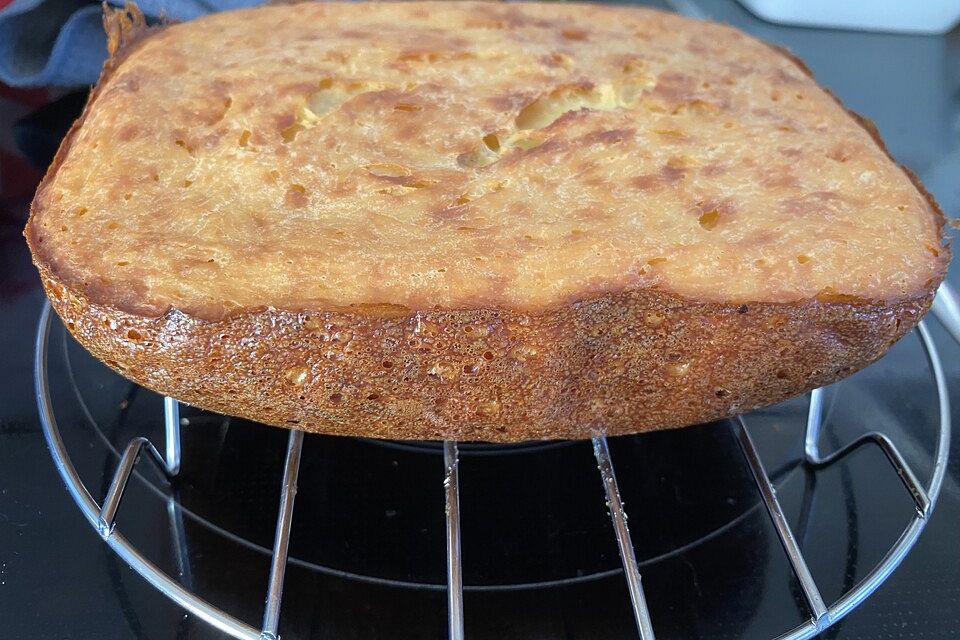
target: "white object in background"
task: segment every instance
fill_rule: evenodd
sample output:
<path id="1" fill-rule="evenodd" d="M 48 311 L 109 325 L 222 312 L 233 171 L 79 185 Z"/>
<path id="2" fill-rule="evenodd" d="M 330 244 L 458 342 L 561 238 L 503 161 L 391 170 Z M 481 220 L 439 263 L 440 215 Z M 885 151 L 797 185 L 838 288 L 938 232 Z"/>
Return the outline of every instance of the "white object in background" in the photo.
<path id="1" fill-rule="evenodd" d="M 942 34 L 952 29 L 960 20 L 960 0 L 739 0 L 745 7 L 760 18 L 776 23 L 788 25 L 921 34 Z"/>

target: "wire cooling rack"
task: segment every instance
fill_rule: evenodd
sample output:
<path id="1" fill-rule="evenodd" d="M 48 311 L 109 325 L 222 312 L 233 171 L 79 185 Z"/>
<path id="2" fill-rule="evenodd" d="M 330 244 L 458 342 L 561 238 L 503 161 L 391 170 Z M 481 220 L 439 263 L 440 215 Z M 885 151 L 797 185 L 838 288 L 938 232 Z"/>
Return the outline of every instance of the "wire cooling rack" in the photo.
<path id="1" fill-rule="evenodd" d="M 115 522 L 129 477 L 144 450 L 170 479 L 179 473 L 181 454 L 179 404 L 170 397 L 164 399 L 164 444 L 162 452 L 144 436 L 134 437 L 125 447 L 102 502 L 98 503 L 79 477 L 61 436 L 50 397 L 47 358 L 52 313 L 48 302 L 42 311 L 36 341 L 34 371 L 38 406 L 43 432 L 57 468 L 73 498 L 90 524 L 118 555 L 153 586 L 194 615 L 235 638 L 243 640 L 277 640 L 285 573 L 304 432 L 290 431 L 280 486 L 280 499 L 262 623 L 258 630 L 197 595 L 155 565 L 117 530 Z M 811 392 L 804 441 L 804 464 L 813 469 L 829 466 L 862 446 L 879 446 L 913 500 L 916 511 L 892 547 L 863 579 L 830 604 L 826 604 L 776 495 L 776 490 L 743 419 L 739 416 L 728 421 L 804 596 L 810 616 L 805 622 L 778 636 L 777 640 L 810 639 L 841 619 L 873 593 L 897 567 L 916 542 L 934 508 L 946 471 L 950 434 L 950 411 L 947 387 L 938 352 L 923 322 L 916 329 L 925 353 L 938 395 L 939 425 L 931 475 L 926 485 L 921 482 L 892 440 L 880 432 L 870 432 L 825 455 L 819 446 L 823 413 L 823 389 Z M 592 442 L 636 622 L 639 639 L 654 640 L 653 617 L 647 606 L 637 561 L 606 437 L 597 435 Z M 465 640 L 459 504 L 459 456 L 456 442 L 446 441 L 443 446 L 445 469 L 443 480 L 445 499 L 449 640 Z M 183 524 L 174 497 L 167 497 L 180 575 L 189 575 L 189 567 L 182 551 L 185 547 Z M 948 315 L 940 307 L 938 316 Z"/>

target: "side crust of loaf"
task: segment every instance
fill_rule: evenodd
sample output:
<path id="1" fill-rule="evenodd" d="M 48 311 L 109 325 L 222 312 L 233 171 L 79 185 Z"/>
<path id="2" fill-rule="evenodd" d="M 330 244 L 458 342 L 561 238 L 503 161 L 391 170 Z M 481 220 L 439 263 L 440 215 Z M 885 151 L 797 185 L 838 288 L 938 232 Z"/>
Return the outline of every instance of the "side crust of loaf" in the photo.
<path id="1" fill-rule="evenodd" d="M 43 273 L 44 286 L 57 312 L 80 343 L 121 374 L 149 388 L 203 408 L 274 425 L 316 432 L 402 439 L 451 439 L 501 442 L 641 432 L 713 420 L 765 406 L 837 380 L 873 362 L 918 321 L 933 299 L 931 293 L 891 304 L 844 300 L 784 304 L 762 303 L 734 305 L 698 302 L 651 290 L 621 292 L 566 305 L 533 316 L 494 309 L 394 313 L 296 312 L 268 309 L 245 313 L 218 321 L 203 321 L 172 311 L 157 319 L 139 316 L 94 303 L 62 285 L 48 272 Z"/>
<path id="2" fill-rule="evenodd" d="M 528 313 L 496 308 L 415 310 L 391 306 L 325 310 L 246 309 L 219 320 L 204 320 L 173 309 L 157 317 L 118 308 L 62 281 L 51 267 L 29 224 L 25 233 L 50 301 L 74 338 L 119 373 L 144 386 L 196 406 L 274 425 L 313 432 L 401 439 L 449 439 L 500 442 L 634 433 L 703 422 L 753 410 L 838 380 L 875 361 L 918 322 L 929 307 L 939 279 L 910 296 L 883 302 L 827 295 L 796 303 L 744 302 L 716 303 L 687 299 L 667 291 L 639 289 L 605 293 Z M 115 35 L 121 45 L 106 66 L 99 87 L 143 36 Z M 82 115 L 66 138 L 43 182 L 49 186 L 83 121 Z M 915 177 L 904 169 L 927 199 L 942 229 L 943 214 Z M 851 112 L 885 151 L 873 125 Z M 940 254 L 943 276 L 951 254 L 946 246 Z"/>

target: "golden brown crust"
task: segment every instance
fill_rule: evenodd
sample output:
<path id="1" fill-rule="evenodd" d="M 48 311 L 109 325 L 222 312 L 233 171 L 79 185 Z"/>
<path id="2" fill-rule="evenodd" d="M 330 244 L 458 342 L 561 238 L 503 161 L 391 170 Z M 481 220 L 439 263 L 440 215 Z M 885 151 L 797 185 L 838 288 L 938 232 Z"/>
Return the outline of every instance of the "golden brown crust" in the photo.
<path id="1" fill-rule="evenodd" d="M 64 137 L 39 186 L 31 205 L 30 220 L 24 230 L 24 235 L 36 262 L 41 261 L 49 264 L 52 258 L 50 247 L 45 248 L 37 235 L 37 225 L 32 223 L 39 211 L 38 203 L 47 201 L 49 197 L 47 193 L 57 173 L 70 153 L 71 149 L 91 110 L 110 77 L 115 73 L 124 59 L 137 49 L 140 44 L 150 36 L 163 30 L 164 25 L 148 26 L 144 16 L 135 3 L 128 2 L 123 9 L 114 8 L 104 4 L 103 8 L 104 14 L 103 18 L 104 28 L 107 35 L 108 57 L 103 66 L 98 82 L 91 90 L 84 108 L 80 115 L 73 123 Z"/>
<path id="2" fill-rule="evenodd" d="M 938 286 L 945 276 L 947 268 L 952 257 L 952 248 L 945 232 L 947 219 L 942 209 L 931 194 L 922 183 L 914 171 L 905 165 L 898 163 L 886 145 L 877 126 L 872 120 L 853 110 L 846 107 L 840 98 L 827 88 L 823 90 L 860 126 L 870 135 L 876 145 L 883 154 L 902 171 L 925 200 L 935 221 L 936 227 L 941 230 L 941 239 L 938 258 L 941 266 L 939 277 L 935 282 Z M 780 45 L 768 44 L 775 50 L 787 57 L 810 78 L 816 80 L 813 71 L 807 66 L 805 62 L 789 49 Z"/>
<path id="3" fill-rule="evenodd" d="M 639 432 L 706 421 L 768 405 L 840 378 L 876 360 L 923 316 L 946 269 L 950 249 L 930 250 L 923 267 L 924 279 L 869 300 L 831 286 L 786 302 L 771 297 L 723 296 L 713 301 L 683 295 L 655 280 L 589 282 L 559 300 L 526 308 L 482 296 L 462 298 L 455 307 L 400 303 L 388 297 L 341 305 L 311 299 L 225 308 L 194 305 L 185 311 L 144 299 L 135 282 L 80 278 L 36 221 L 56 214 L 53 186 L 81 128 L 123 60 L 149 40 L 135 29 L 106 68 L 86 110 L 66 138 L 37 195 L 26 235 L 52 305 L 80 343 L 119 372 L 141 384 L 194 405 L 271 424 L 319 432 L 397 438 L 511 441 Z M 911 173 L 905 169 L 921 204 L 909 204 L 933 242 L 943 228 L 943 213 Z M 589 144 L 617 144 L 631 133 L 608 124 L 580 135 Z M 660 189 L 680 170 L 666 165 L 663 174 L 630 177 L 641 188 Z M 851 113 L 886 156 L 890 156 L 872 125 Z M 528 159 L 517 155 L 500 160 L 521 173 Z M 538 153 L 546 157 L 560 148 L 547 140 Z M 578 126 L 569 113 L 553 125 Z M 519 21 L 528 9 L 516 4 L 512 14 Z M 806 76 L 810 70 L 788 53 Z"/>
<path id="4" fill-rule="evenodd" d="M 197 406 L 270 424 L 315 432 L 403 439 L 453 439 L 504 442 L 534 439 L 585 438 L 598 433 L 625 434 L 703 422 L 753 410 L 837 380 L 873 362 L 920 319 L 932 300 L 931 294 L 893 304 L 812 300 L 803 304 L 754 303 L 738 305 L 697 302 L 649 290 L 610 295 L 532 315 L 502 310 L 431 311 L 386 315 L 323 312 L 301 313 L 268 309 L 214 321 L 197 320 L 175 311 L 158 318 L 143 317 L 94 304 L 42 273 L 48 296 L 71 332 L 89 350 L 121 374 L 155 390 Z"/>
<path id="5" fill-rule="evenodd" d="M 910 299 L 939 276 L 947 259 L 940 252 L 942 225 L 928 202 L 859 125 L 785 55 L 732 29 L 648 10 L 598 6 L 442 3 L 382 3 L 374 12 L 353 4 L 324 3 L 219 14 L 170 28 L 121 50 L 123 60 L 109 66 L 87 113 L 34 202 L 28 233 L 42 263 L 90 299 L 136 313 L 159 316 L 171 307 L 210 320 L 260 307 L 328 309 L 387 304 L 408 307 L 544 309 L 558 302 L 637 288 L 656 288 L 699 300 L 804 301 L 824 290 L 882 300 Z"/>
<path id="6" fill-rule="evenodd" d="M 108 58 L 106 65 L 111 69 L 115 69 L 123 59 L 134 49 L 135 45 L 162 27 L 150 28 L 146 23 L 145 17 L 135 2 L 128 2 L 122 9 L 111 7 L 105 1 L 103 5 L 103 24 L 107 39 Z"/>

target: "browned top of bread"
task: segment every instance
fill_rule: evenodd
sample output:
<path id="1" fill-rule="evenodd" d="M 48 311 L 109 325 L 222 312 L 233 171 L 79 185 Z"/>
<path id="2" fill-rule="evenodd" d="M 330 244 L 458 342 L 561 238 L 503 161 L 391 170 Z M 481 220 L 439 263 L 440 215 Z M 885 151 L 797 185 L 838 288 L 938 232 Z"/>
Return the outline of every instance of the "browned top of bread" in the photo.
<path id="1" fill-rule="evenodd" d="M 149 317 L 174 309 L 212 320 L 252 309 L 325 310 L 378 304 L 417 309 L 503 308 L 527 311 L 625 290 L 650 289 L 703 301 L 797 302 L 826 294 L 885 301 L 915 298 L 936 284 L 945 269 L 941 219 L 923 192 L 892 162 L 877 141 L 789 56 L 734 29 L 644 9 L 577 4 L 413 3 L 367 5 L 330 3 L 275 6 L 219 14 L 164 29 L 133 46 L 107 75 L 37 196 L 27 234 L 40 268 L 92 302 Z"/>

